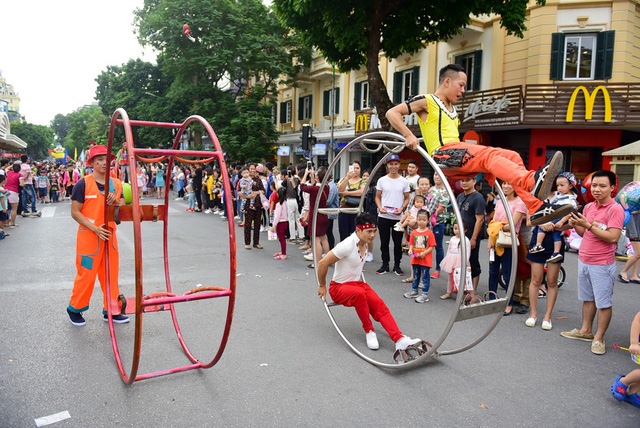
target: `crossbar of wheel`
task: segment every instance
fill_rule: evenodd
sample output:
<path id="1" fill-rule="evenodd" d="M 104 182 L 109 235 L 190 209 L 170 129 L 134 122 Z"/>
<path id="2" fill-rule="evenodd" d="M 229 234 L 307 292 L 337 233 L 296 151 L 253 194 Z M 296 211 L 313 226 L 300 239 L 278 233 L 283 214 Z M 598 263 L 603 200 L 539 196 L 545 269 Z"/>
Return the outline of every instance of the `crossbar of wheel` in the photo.
<path id="1" fill-rule="evenodd" d="M 465 351 L 480 343 L 495 327 L 502 318 L 502 312 L 506 307 L 515 287 L 515 275 L 511 275 L 505 299 L 497 299 L 495 303 L 488 304 L 487 309 L 478 310 L 474 309 L 467 310 L 462 304 L 464 293 L 458 293 L 451 316 L 441 335 L 428 351 L 416 359 L 401 365 L 386 363 L 372 359 L 358 350 L 345 336 L 333 317 L 330 307 L 334 306 L 324 301 L 324 307 L 334 327 L 344 341 L 356 355 L 368 362 L 382 368 L 399 369 L 406 368 L 432 357 L 439 355 L 449 355 Z M 406 143 L 404 136 L 386 131 L 376 131 L 357 137 L 345 146 L 329 165 L 328 170 L 332 172 L 339 160 L 352 147 L 357 144 L 363 145 L 365 140 L 370 140 L 372 144 L 379 144 L 375 151 L 362 147 L 369 152 L 378 152 L 383 146 L 388 151 L 373 169 L 364 187 L 363 196 L 367 192 L 376 172 L 391 154 L 400 152 Z M 466 346 L 456 349 L 445 351 L 437 351 L 450 332 L 455 322 L 492 314 L 498 313 L 491 324 L 479 338 Z M 453 208 L 459 230 L 464 230 L 461 213 L 458 205 L 455 201 L 455 195 L 445 175 L 439 165 L 420 145 L 417 150 L 439 176 L 452 201 Z M 515 226 L 508 202 L 500 186 L 496 186 L 496 191 L 505 209 L 510 230 L 515 230 Z M 314 215 L 312 219 L 312 237 L 316 236 L 317 214 L 323 212 L 319 208 L 320 198 L 317 197 L 314 208 Z M 467 272 L 467 256 L 466 245 L 461 245 L 461 272 Z M 328 183 L 329 173 L 322 180 L 319 190 L 320 194 Z M 511 234 L 512 248 L 517 248 L 517 234 Z M 512 251 L 512 266 L 517 266 L 517 251 Z M 315 245 L 312 245 L 314 259 L 319 260 Z M 362 196 L 357 210 L 361 213 L 364 200 Z M 390 149 L 384 145 L 391 142 L 395 147 Z M 375 138 L 390 138 L 396 141 L 379 140 Z M 315 274 L 318 281 L 318 272 L 316 263 Z M 461 310 L 460 320 L 458 317 Z"/>
<path id="2" fill-rule="evenodd" d="M 182 302 L 199 300 L 230 296 L 231 290 L 227 289 L 222 291 L 205 292 L 201 293 L 187 294 L 181 296 L 169 297 L 152 298 L 148 299 L 142 301 L 142 306 L 153 306 L 157 305 L 178 303 Z"/>
<path id="3" fill-rule="evenodd" d="M 216 158 L 220 158 L 220 154 L 217 152 L 206 151 L 186 150 L 161 149 L 137 148 L 133 150 L 135 155 L 147 155 L 166 156 L 170 156 L 174 157 L 179 156 L 186 156 L 206 158 L 214 157 Z"/>
<path id="4" fill-rule="evenodd" d="M 505 298 L 495 299 L 496 300 L 485 301 L 466 306 L 461 307 L 458 311 L 456 318 L 456 322 L 492 314 L 498 312 L 502 313 L 508 299 Z"/>
<path id="5" fill-rule="evenodd" d="M 129 120 L 128 123 L 133 126 L 148 126 L 152 127 L 171 128 L 178 128 L 182 127 L 183 123 L 177 123 L 157 122 L 137 120 Z M 119 125 L 123 125 L 126 123 L 122 119 L 118 119 L 114 122 Z"/>
<path id="6" fill-rule="evenodd" d="M 356 207 L 346 207 L 342 208 L 319 208 L 318 211 L 319 213 L 329 215 L 336 215 L 340 213 L 351 214 L 358 214 L 361 212 L 360 208 Z"/>

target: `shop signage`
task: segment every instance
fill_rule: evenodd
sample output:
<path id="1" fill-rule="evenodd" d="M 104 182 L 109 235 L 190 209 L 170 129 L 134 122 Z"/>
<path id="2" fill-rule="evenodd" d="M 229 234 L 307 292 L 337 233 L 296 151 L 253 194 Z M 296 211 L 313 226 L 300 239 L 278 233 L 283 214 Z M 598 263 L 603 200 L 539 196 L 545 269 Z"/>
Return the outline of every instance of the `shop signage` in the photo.
<path id="1" fill-rule="evenodd" d="M 465 122 L 469 120 L 476 120 L 476 118 L 487 115 L 501 115 L 508 114 L 511 102 L 507 93 L 501 98 L 495 95 L 484 100 L 478 100 L 473 102 L 466 108 L 462 122 Z"/>
<path id="2" fill-rule="evenodd" d="M 371 131 L 382 130 L 382 125 L 377 113 L 373 113 L 372 110 L 362 110 L 360 111 L 356 111 L 355 133 L 358 135 Z M 412 113 L 411 115 L 404 115 L 403 118 L 405 124 L 413 131 L 418 130 L 418 125 L 416 113 Z"/>
<path id="3" fill-rule="evenodd" d="M 604 122 L 609 123 L 611 122 L 612 111 L 611 106 L 611 99 L 608 90 L 603 86 L 597 86 L 590 94 L 586 87 L 581 85 L 576 88 L 573 92 L 568 105 L 566 116 L 566 122 L 572 122 L 574 109 L 578 94 L 582 93 L 585 103 L 585 120 L 591 120 L 593 112 L 595 100 L 598 93 L 602 91 L 605 110 Z"/>

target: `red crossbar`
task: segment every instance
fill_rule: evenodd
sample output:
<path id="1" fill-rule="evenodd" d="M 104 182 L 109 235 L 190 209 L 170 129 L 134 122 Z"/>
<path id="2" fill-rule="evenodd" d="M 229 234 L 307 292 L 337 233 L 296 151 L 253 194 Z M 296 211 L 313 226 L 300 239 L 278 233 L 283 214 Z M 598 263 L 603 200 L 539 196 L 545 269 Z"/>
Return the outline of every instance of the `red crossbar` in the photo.
<path id="1" fill-rule="evenodd" d="M 130 120 L 129 123 L 134 126 L 149 126 L 153 127 L 172 128 L 178 128 L 182 127 L 183 123 L 176 123 L 156 122 L 136 120 Z M 116 119 L 116 123 L 120 125 L 124 124 L 124 121 L 121 119 Z"/>
<path id="2" fill-rule="evenodd" d="M 197 293 L 179 296 L 171 297 L 166 297 L 154 298 L 146 299 L 142 301 L 142 307 L 167 304 L 206 299 L 213 298 L 223 297 L 228 296 L 232 293 L 230 289 L 226 289 L 219 291 Z"/>
<path id="3" fill-rule="evenodd" d="M 207 157 L 205 158 L 215 157 L 220 158 L 219 152 L 205 151 L 184 150 L 162 149 L 136 148 L 134 148 L 134 155 L 166 156 L 178 156 Z"/>

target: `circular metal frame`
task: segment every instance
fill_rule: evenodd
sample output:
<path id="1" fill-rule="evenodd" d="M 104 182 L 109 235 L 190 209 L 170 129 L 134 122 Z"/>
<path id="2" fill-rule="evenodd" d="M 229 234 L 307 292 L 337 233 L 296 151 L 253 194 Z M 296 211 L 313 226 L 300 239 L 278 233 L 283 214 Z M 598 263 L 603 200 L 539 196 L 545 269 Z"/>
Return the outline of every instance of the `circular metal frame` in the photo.
<path id="1" fill-rule="evenodd" d="M 236 292 L 236 247 L 235 226 L 232 215 L 228 217 L 229 247 L 230 251 L 229 288 L 226 323 L 217 352 L 209 362 L 202 362 L 193 355 L 183 338 L 173 303 L 166 305 L 170 311 L 174 328 L 183 350 L 192 364 L 183 367 L 138 375 L 142 335 L 143 303 L 144 294 L 142 260 L 141 210 L 136 179 L 131 179 L 132 199 L 135 269 L 135 333 L 132 364 L 128 374 L 122 362 L 112 319 L 112 304 L 107 305 L 109 330 L 117 366 L 123 381 L 127 384 L 131 384 L 135 381 L 172 373 L 199 368 L 209 368 L 216 364 L 222 356 L 228 340 L 233 316 Z M 209 152 L 214 156 L 197 162 L 201 163 L 219 159 L 221 170 L 226 170 L 223 152 L 217 137 L 210 124 L 200 116 L 194 115 L 189 117 L 181 124 L 138 121 L 130 120 L 125 110 L 119 107 L 112 116 L 108 137 L 107 158 L 107 165 L 111 166 L 114 132 L 116 125 L 123 125 L 127 150 L 129 154 L 129 168 L 131 177 L 137 177 L 136 157 L 143 161 L 154 161 L 169 158 L 168 171 L 172 170 L 175 154 L 178 150 L 181 137 L 191 122 L 200 122 L 214 143 L 215 152 Z M 132 125 L 178 128 L 170 154 L 153 159 L 136 156 L 133 142 Z M 163 248 L 166 294 L 172 294 L 169 270 L 168 241 L 168 214 L 169 192 L 165 190 L 164 205 L 167 209 L 163 224 Z M 225 195 L 232 195 L 229 179 L 226 174 L 222 174 Z M 221 291 L 226 289 L 215 287 L 204 287 L 187 292 L 185 296 L 207 290 Z M 106 273 L 106 295 L 111 296 L 111 281 L 108 267 Z M 233 211 L 231 198 L 226 198 L 225 204 L 228 213 Z M 105 197 L 105 225 L 108 210 Z M 106 189 L 110 184 L 110 177 L 107 173 Z M 106 266 L 110 265 L 107 251 L 106 253 Z M 170 152 L 165 150 L 156 150 L 160 152 Z M 199 299 L 193 296 L 190 300 Z"/>
<path id="2" fill-rule="evenodd" d="M 386 363 L 372 358 L 359 351 L 347 338 L 338 325 L 331 311 L 331 306 L 323 299 L 325 309 L 334 327 L 342 339 L 355 354 L 366 361 L 378 367 L 390 369 L 404 369 L 415 365 L 432 357 L 456 354 L 467 350 L 478 344 L 491 333 L 503 316 L 503 311 L 506 307 L 515 287 L 515 274 L 510 279 L 502 310 L 496 313 L 485 332 L 472 342 L 457 349 L 439 351 L 440 347 L 448 336 L 458 316 L 465 293 L 458 292 L 452 312 L 447 324 L 439 337 L 428 351 L 415 359 L 403 364 Z M 406 146 L 406 139 L 400 134 L 383 131 L 377 131 L 361 135 L 353 140 L 342 149 L 329 166 L 327 170 L 332 171 L 338 162 L 348 151 L 352 147 L 359 145 L 365 152 L 376 153 L 383 149 L 386 153 L 372 170 L 363 190 L 359 206 L 355 208 L 337 208 L 319 209 L 320 198 L 316 199 L 312 221 L 312 238 L 315 242 L 317 215 L 319 211 L 324 214 L 335 214 L 342 212 L 359 214 L 363 209 L 364 198 L 377 171 L 391 154 L 398 154 L 403 151 Z M 420 146 L 416 149 L 440 177 L 450 197 L 459 230 L 464 230 L 460 210 L 453 191 L 443 171 L 430 155 Z M 500 186 L 494 186 L 505 208 L 510 230 L 515 230 L 514 221 L 505 196 Z M 466 272 L 467 266 L 466 246 L 461 244 L 461 272 Z M 328 178 L 332 174 L 327 174 L 322 181 L 319 191 L 320 195 L 328 182 Z M 512 267 L 517 265 L 517 251 L 512 251 Z M 511 234 L 512 248 L 517 248 L 517 239 L 516 234 Z M 319 260 L 314 241 L 313 250 L 314 260 Z M 315 267 L 316 282 L 318 282 L 318 268 L 316 262 Z"/>

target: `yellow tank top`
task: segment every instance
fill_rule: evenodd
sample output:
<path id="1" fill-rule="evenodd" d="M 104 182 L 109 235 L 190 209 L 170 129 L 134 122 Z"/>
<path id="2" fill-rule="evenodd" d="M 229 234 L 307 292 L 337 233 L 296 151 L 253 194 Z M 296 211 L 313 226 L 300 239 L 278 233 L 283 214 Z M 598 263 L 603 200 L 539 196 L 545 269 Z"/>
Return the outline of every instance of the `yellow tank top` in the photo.
<path id="1" fill-rule="evenodd" d="M 430 155 L 437 149 L 450 142 L 459 142 L 459 135 L 458 126 L 460 122 L 455 107 L 453 112 L 449 112 L 443 102 L 436 96 L 428 93 L 425 97 L 427 102 L 428 110 L 427 122 L 423 122 L 418 115 L 418 121 L 426 149 Z"/>

